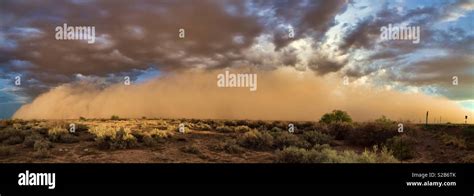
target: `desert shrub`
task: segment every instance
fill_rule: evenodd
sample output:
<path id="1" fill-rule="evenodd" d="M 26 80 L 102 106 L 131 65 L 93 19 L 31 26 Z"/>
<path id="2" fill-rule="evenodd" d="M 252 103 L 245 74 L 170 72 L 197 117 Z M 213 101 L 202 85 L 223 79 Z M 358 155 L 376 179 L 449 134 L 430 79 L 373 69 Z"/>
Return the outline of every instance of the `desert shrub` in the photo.
<path id="1" fill-rule="evenodd" d="M 64 134 L 60 135 L 59 140 L 58 142 L 63 143 L 75 143 L 79 142 L 79 138 L 77 136 L 67 133 L 68 134 Z"/>
<path id="2" fill-rule="evenodd" d="M 25 126 L 21 123 L 13 123 L 12 125 L 13 129 L 18 130 L 22 130 L 24 127 Z"/>
<path id="3" fill-rule="evenodd" d="M 461 162 L 464 163 L 474 163 L 474 154 L 469 154 L 471 155 L 467 155 L 461 158 Z"/>
<path id="4" fill-rule="evenodd" d="M 327 134 L 329 134 L 329 125 L 324 123 L 316 123 L 311 127 L 313 128 L 309 131 L 317 131 Z"/>
<path id="5" fill-rule="evenodd" d="M 22 143 L 24 138 L 20 136 L 16 135 L 16 136 L 9 137 L 9 138 L 3 141 L 4 144 L 9 145 L 13 145 L 17 144 Z"/>
<path id="6" fill-rule="evenodd" d="M 243 133 L 247 132 L 251 130 L 248 126 L 244 125 L 240 125 L 236 127 L 234 127 L 234 131 L 239 133 Z"/>
<path id="7" fill-rule="evenodd" d="M 395 122 L 383 115 L 381 117 L 373 121 L 376 123 L 383 124 L 390 124 L 395 123 Z"/>
<path id="8" fill-rule="evenodd" d="M 274 141 L 273 143 L 275 147 L 279 149 L 283 149 L 287 147 L 293 146 L 297 146 L 299 147 L 303 146 L 302 140 L 301 142 L 299 138 L 299 137 L 287 132 L 277 132 L 277 133 L 273 135 Z"/>
<path id="9" fill-rule="evenodd" d="M 229 126 L 237 126 L 237 124 L 238 126 L 237 121 L 231 120 L 226 120 L 225 122 L 224 120 L 224 125 Z"/>
<path id="10" fill-rule="evenodd" d="M 322 116 L 319 122 L 328 124 L 333 123 L 348 122 L 352 122 L 352 120 L 350 116 L 349 116 L 347 112 L 339 110 L 333 110 L 331 113 L 327 113 Z"/>
<path id="11" fill-rule="evenodd" d="M 274 127 L 269 131 L 274 132 L 283 132 L 284 130 L 282 128 L 278 127 Z"/>
<path id="12" fill-rule="evenodd" d="M 295 127 L 296 128 L 300 130 L 314 130 L 315 124 L 314 122 L 297 122 L 293 123 Z"/>
<path id="13" fill-rule="evenodd" d="M 98 144 L 99 148 L 105 149 L 109 149 L 113 150 L 118 149 L 126 149 L 135 147 L 138 144 L 136 138 L 132 135 L 126 132 L 125 132 L 123 128 L 122 128 L 117 131 L 116 131 L 114 135 L 105 135 L 96 138 L 97 146 Z"/>
<path id="14" fill-rule="evenodd" d="M 157 145 L 158 144 L 156 140 L 154 139 L 156 138 L 154 138 L 149 135 L 145 135 L 142 137 L 142 141 L 145 146 L 152 147 Z"/>
<path id="15" fill-rule="evenodd" d="M 277 151 L 276 156 L 276 162 L 281 163 L 389 163 L 396 162 L 396 159 L 392 156 L 390 151 L 384 148 L 379 152 L 375 147 L 373 151 L 365 150 L 363 153 L 359 154 L 353 151 L 347 151 L 339 152 L 330 148 L 328 145 L 317 145 L 316 148 L 307 150 L 305 149 L 294 147 L 285 148 L 285 149 Z"/>
<path id="16" fill-rule="evenodd" d="M 192 128 L 195 130 L 200 130 L 207 131 L 212 129 L 213 128 L 209 125 L 201 122 L 197 122 L 199 123 L 193 124 Z"/>
<path id="17" fill-rule="evenodd" d="M 13 147 L 7 146 L 0 146 L 0 156 L 8 156 L 14 154 L 14 150 Z"/>
<path id="18" fill-rule="evenodd" d="M 457 148 L 464 149 L 466 149 L 467 148 L 466 143 L 466 141 L 462 138 L 452 135 L 445 133 L 441 133 L 439 137 L 443 143 L 444 144 L 448 146 L 453 146 Z"/>
<path id="19" fill-rule="evenodd" d="M 79 116 L 79 120 L 82 121 L 86 121 L 87 119 L 86 118 L 81 116 L 80 118 Z"/>
<path id="20" fill-rule="evenodd" d="M 165 139 L 170 138 L 173 136 L 173 133 L 168 131 L 165 131 L 157 129 L 152 129 L 154 130 L 144 133 L 145 134 L 141 133 L 140 135 L 135 134 L 131 134 L 137 139 L 138 142 L 144 142 L 142 143 L 146 146 L 152 147 L 157 145 L 165 140 Z"/>
<path id="21" fill-rule="evenodd" d="M 25 138 L 23 143 L 26 147 L 30 147 L 30 148 L 34 147 L 34 145 L 36 141 L 44 139 L 43 136 L 37 133 L 34 133 L 26 137 Z"/>
<path id="22" fill-rule="evenodd" d="M 231 154 L 235 154 L 242 153 L 245 151 L 242 147 L 238 145 L 236 140 L 234 139 L 228 139 L 230 140 L 226 140 L 222 143 L 220 143 L 216 145 L 211 146 L 211 149 L 219 151 L 223 151 Z"/>
<path id="23" fill-rule="evenodd" d="M 275 162 L 280 163 L 307 163 L 309 162 L 308 158 L 309 160 L 310 153 L 313 153 L 311 149 L 311 151 L 307 151 L 306 149 L 295 147 L 289 147 L 277 152 L 276 154 L 276 158 Z"/>
<path id="24" fill-rule="evenodd" d="M 270 148 L 273 144 L 273 137 L 268 133 L 264 132 L 260 132 L 254 129 L 250 131 L 245 133 L 238 138 L 238 142 L 241 146 L 258 150 L 262 150 Z"/>
<path id="25" fill-rule="evenodd" d="M 174 135 L 173 133 L 169 131 L 155 130 L 149 134 L 154 138 L 165 139 L 170 138 Z"/>
<path id="26" fill-rule="evenodd" d="M 273 127 L 277 127 L 282 129 L 286 129 L 288 124 L 289 123 L 286 123 L 282 121 L 273 121 L 270 125 Z"/>
<path id="27" fill-rule="evenodd" d="M 11 137 L 15 137 L 17 136 L 23 138 L 24 138 L 25 132 L 26 131 L 11 129 L 13 128 L 9 128 L 1 130 L 0 131 L 0 141 L 6 140 L 7 139 Z"/>
<path id="28" fill-rule="evenodd" d="M 43 139 L 39 139 L 41 140 L 36 140 L 34 144 L 34 146 L 33 146 L 35 151 L 42 151 L 49 150 L 52 146 L 51 142 L 47 141 L 49 140 Z"/>
<path id="29" fill-rule="evenodd" d="M 68 132 L 68 130 L 64 128 L 60 127 L 54 127 L 48 130 L 48 136 L 49 140 L 55 142 L 53 141 L 58 141 L 60 136 L 63 134 L 67 134 Z"/>
<path id="30" fill-rule="evenodd" d="M 328 126 L 328 133 L 332 136 L 337 140 L 342 140 L 347 139 L 349 135 L 353 132 L 354 128 L 354 127 L 352 123 L 344 122 L 333 122 L 335 123 L 330 123 Z"/>
<path id="31" fill-rule="evenodd" d="M 380 145 L 385 143 L 388 139 L 393 137 L 398 134 L 398 128 L 397 124 L 393 123 L 368 122 L 367 123 L 359 124 L 351 133 L 348 138 L 350 142 L 357 145 L 366 146 Z"/>
<path id="32" fill-rule="evenodd" d="M 393 154 L 397 159 L 402 160 L 406 160 L 415 157 L 415 148 L 416 140 L 411 137 L 404 135 L 402 136 L 396 136 L 390 139 L 388 139 L 387 144 L 388 148 L 393 152 Z"/>
<path id="33" fill-rule="evenodd" d="M 185 146 L 179 149 L 183 152 L 191 154 L 201 154 L 201 153 L 198 147 L 194 145 L 189 145 Z"/>
<path id="34" fill-rule="evenodd" d="M 466 148 L 471 150 L 474 149 L 474 127 L 473 125 L 469 125 L 464 128 L 463 127 L 462 134 L 464 139 L 465 137 L 465 142 Z"/>
<path id="35" fill-rule="evenodd" d="M 51 157 L 51 155 L 49 151 L 50 150 L 45 149 L 41 149 L 39 150 L 38 150 L 33 153 L 33 157 L 40 159 L 47 158 Z"/>
<path id="36" fill-rule="evenodd" d="M 116 115 L 112 115 L 111 118 L 111 120 L 120 120 L 120 117 Z"/>
<path id="37" fill-rule="evenodd" d="M 266 122 L 261 120 L 256 120 L 258 121 L 252 121 L 248 123 L 248 127 L 252 129 L 255 129 L 263 131 L 263 130 L 267 130 L 271 128 L 271 125 L 267 124 Z"/>
<path id="38" fill-rule="evenodd" d="M 89 130 L 89 127 L 87 125 L 83 124 L 76 124 L 76 128 L 75 131 L 78 132 L 84 132 Z"/>
<path id="39" fill-rule="evenodd" d="M 45 135 L 47 134 L 49 129 L 46 127 L 36 126 L 38 127 L 35 127 L 32 129 L 34 133 L 44 134 Z"/>
<path id="40" fill-rule="evenodd" d="M 329 144 L 333 138 L 332 136 L 316 131 L 306 131 L 302 133 L 302 138 L 306 141 L 312 146 L 316 145 L 317 144 Z"/>
<path id="41" fill-rule="evenodd" d="M 216 128 L 216 131 L 225 133 L 229 133 L 233 132 L 233 129 L 231 127 L 227 126 L 220 126 Z"/>
<path id="42" fill-rule="evenodd" d="M 78 137 L 71 134 L 70 134 L 68 130 L 60 127 L 54 127 L 48 131 L 48 137 L 50 141 L 60 143 L 74 143 L 79 142 L 79 138 Z"/>

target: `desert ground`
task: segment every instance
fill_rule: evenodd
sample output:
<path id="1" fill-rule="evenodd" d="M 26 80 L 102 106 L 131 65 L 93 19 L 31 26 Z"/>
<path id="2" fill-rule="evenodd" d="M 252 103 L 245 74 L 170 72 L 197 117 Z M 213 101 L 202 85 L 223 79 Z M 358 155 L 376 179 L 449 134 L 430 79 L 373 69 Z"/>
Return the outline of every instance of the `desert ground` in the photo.
<path id="1" fill-rule="evenodd" d="M 5 163 L 474 163 L 474 125 L 450 124 L 412 124 L 404 121 L 404 133 L 398 132 L 399 122 L 383 118 L 370 122 L 299 122 L 232 120 L 168 119 L 122 119 L 115 116 L 109 119 L 43 120 L 0 120 L 0 162 Z"/>

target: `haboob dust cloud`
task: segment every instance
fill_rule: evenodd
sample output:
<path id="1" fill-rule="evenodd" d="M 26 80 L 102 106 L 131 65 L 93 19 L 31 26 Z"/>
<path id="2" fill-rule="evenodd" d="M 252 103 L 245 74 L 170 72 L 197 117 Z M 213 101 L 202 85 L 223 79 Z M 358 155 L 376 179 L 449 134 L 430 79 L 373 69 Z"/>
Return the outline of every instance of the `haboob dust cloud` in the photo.
<path id="1" fill-rule="evenodd" d="M 258 72 L 258 90 L 250 92 L 248 88 L 219 88 L 216 84 L 217 76 L 226 70 L 176 72 L 155 78 L 146 82 L 129 85 L 116 84 L 103 88 L 89 81 L 82 81 L 58 86 L 39 96 L 30 103 L 23 106 L 15 113 L 13 118 L 32 119 L 75 119 L 80 117 L 91 118 L 110 118 L 113 114 L 126 118 L 156 117 L 161 118 L 190 118 L 223 119 L 278 120 L 316 121 L 325 113 L 337 109 L 345 110 L 357 121 L 373 120 L 383 115 L 395 120 L 409 120 L 413 122 L 424 121 L 425 111 L 430 111 L 430 115 L 441 116 L 443 121 L 455 123 L 463 121 L 459 115 L 466 112 L 456 104 L 444 98 L 424 95 L 420 93 L 405 93 L 379 88 L 371 88 L 366 84 L 355 84 L 343 85 L 341 78 L 336 76 L 318 77 L 309 72 L 300 72 L 287 68 L 281 68 L 273 71 Z"/>

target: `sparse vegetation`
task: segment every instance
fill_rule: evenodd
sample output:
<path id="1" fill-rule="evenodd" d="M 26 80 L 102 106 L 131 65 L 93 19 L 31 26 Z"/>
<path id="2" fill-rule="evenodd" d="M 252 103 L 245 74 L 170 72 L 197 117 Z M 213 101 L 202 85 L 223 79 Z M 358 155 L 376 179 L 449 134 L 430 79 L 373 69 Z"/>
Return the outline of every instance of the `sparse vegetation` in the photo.
<path id="1" fill-rule="evenodd" d="M 68 130 L 60 127 L 54 127 L 48 131 L 48 137 L 50 141 L 60 143 L 74 143 L 79 142 L 79 139 L 75 136 L 70 133 L 69 132 Z"/>
<path id="2" fill-rule="evenodd" d="M 25 138 L 25 139 L 23 143 L 25 147 L 33 148 L 36 141 L 44 139 L 43 136 L 37 133 L 34 133 L 26 137 Z"/>
<path id="3" fill-rule="evenodd" d="M 424 162 L 432 160 L 438 162 L 463 162 L 472 163 L 474 159 L 469 155 L 474 146 L 474 126 L 454 124 L 420 125 L 403 122 L 405 133 L 399 135 L 397 123 L 383 116 L 375 121 L 362 123 L 345 122 L 345 120 L 333 120 L 329 122 L 300 122 L 228 120 L 172 119 L 116 119 L 42 120 L 31 121 L 17 120 L 0 121 L 0 162 L 21 162 L 25 160 L 49 158 L 40 162 L 52 162 L 68 160 L 72 162 L 88 162 L 95 160 L 109 160 L 117 162 L 264 162 L 317 163 L 378 163 L 393 162 L 397 159 L 409 162 Z M 185 135 L 177 132 L 182 122 L 188 130 Z M 289 122 L 295 125 L 295 130 L 292 134 L 287 131 Z M 71 122 L 75 124 L 75 132 L 69 132 Z M 104 152 L 108 150 L 119 150 L 112 153 Z M 383 150 L 372 149 L 375 145 Z M 360 151 L 365 147 L 372 150 Z"/>
<path id="4" fill-rule="evenodd" d="M 118 149 L 123 149 L 132 148 L 137 146 L 137 142 L 136 138 L 132 135 L 126 132 L 125 132 L 123 128 L 121 128 L 112 135 L 104 135 L 97 138 L 96 139 L 97 145 L 100 147 L 98 148 L 115 150 Z"/>
<path id="5" fill-rule="evenodd" d="M 270 148 L 273 144 L 273 138 L 269 133 L 265 132 L 261 132 L 257 130 L 254 129 L 250 131 L 245 133 L 241 136 L 239 138 L 239 144 L 244 147 L 259 150 L 264 150 Z"/>
<path id="6" fill-rule="evenodd" d="M 351 135 L 349 134 L 353 134 L 354 129 L 354 125 L 352 123 L 344 122 L 333 122 L 328 125 L 329 133 L 331 135 L 337 140 L 342 140 L 346 139 Z"/>
<path id="7" fill-rule="evenodd" d="M 384 148 L 379 152 L 376 147 L 371 151 L 365 150 L 362 154 L 358 154 L 353 151 L 347 151 L 339 152 L 330 148 L 328 145 L 317 145 L 315 148 L 307 150 L 302 148 L 292 147 L 286 148 L 280 151 L 277 151 L 277 155 L 276 162 L 281 163 L 389 163 L 396 162 L 396 160 L 391 153 L 391 152 Z"/>
<path id="8" fill-rule="evenodd" d="M 405 160 L 410 159 L 415 157 L 415 147 L 416 141 L 412 138 L 408 136 L 404 135 L 402 136 L 396 136 L 392 138 L 387 141 L 387 144 L 390 150 L 392 150 L 395 157 L 400 160 Z"/>
<path id="9" fill-rule="evenodd" d="M 193 154 L 201 154 L 200 150 L 199 149 L 199 148 L 194 145 L 187 145 L 189 146 L 185 146 L 180 149 L 183 152 Z"/>
<path id="10" fill-rule="evenodd" d="M 210 147 L 212 150 L 223 151 L 227 153 L 234 154 L 242 153 L 246 150 L 237 144 L 236 140 L 232 139 L 228 139 L 222 143 L 219 143 Z"/>
<path id="11" fill-rule="evenodd" d="M 305 146 L 303 142 L 305 141 L 300 141 L 299 137 L 296 136 L 287 132 L 277 132 L 274 136 L 274 146 L 279 149 L 283 149 L 287 147 L 293 146 L 297 146 L 302 147 L 300 146 Z"/>
<path id="12" fill-rule="evenodd" d="M 444 144 L 448 146 L 453 146 L 457 148 L 464 149 L 466 149 L 466 142 L 464 138 L 462 138 L 445 133 L 441 133 L 439 137 L 443 143 Z"/>
<path id="13" fill-rule="evenodd" d="M 231 127 L 227 126 L 220 126 L 215 129 L 219 132 L 226 133 L 230 133 L 234 131 Z"/>
<path id="14" fill-rule="evenodd" d="M 7 146 L 0 146 L 0 156 L 8 156 L 14 154 L 14 150 L 13 147 Z"/>
<path id="15" fill-rule="evenodd" d="M 314 146 L 318 144 L 329 144 L 333 138 L 332 136 L 316 131 L 305 131 L 302 135 L 303 139 L 308 142 L 311 146 Z"/>
<path id="16" fill-rule="evenodd" d="M 381 145 L 385 143 L 388 139 L 393 137 L 398 134 L 397 130 L 398 130 L 397 124 L 393 123 L 381 122 L 368 122 L 358 125 L 349 135 L 349 141 L 354 144 L 368 147 L 375 145 Z"/>

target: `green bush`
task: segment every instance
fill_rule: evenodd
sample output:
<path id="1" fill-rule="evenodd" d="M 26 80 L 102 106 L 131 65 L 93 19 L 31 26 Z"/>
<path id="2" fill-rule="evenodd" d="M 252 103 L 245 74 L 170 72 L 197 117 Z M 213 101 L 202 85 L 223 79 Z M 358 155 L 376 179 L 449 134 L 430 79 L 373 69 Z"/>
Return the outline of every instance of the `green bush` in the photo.
<path id="1" fill-rule="evenodd" d="M 316 145 L 317 144 L 329 144 L 333 139 L 333 137 L 329 135 L 316 131 L 306 131 L 302 133 L 302 138 L 306 141 L 312 146 Z"/>
<path id="2" fill-rule="evenodd" d="M 258 150 L 262 150 L 269 149 L 273 144 L 273 138 L 269 133 L 265 132 L 260 132 L 254 129 L 248 132 L 247 132 L 240 136 L 238 140 L 240 145 L 244 147 Z"/>
<path id="3" fill-rule="evenodd" d="M 348 122 L 352 122 L 352 119 L 348 113 L 344 111 L 338 110 L 334 110 L 330 113 L 327 113 L 322 116 L 319 122 L 328 124 L 333 123 Z"/>
<path id="4" fill-rule="evenodd" d="M 387 143 L 388 148 L 392 151 L 394 156 L 398 159 L 401 160 L 405 160 L 410 159 L 415 157 L 415 146 L 416 142 L 413 138 L 403 135 L 405 136 L 396 136 L 388 140 Z"/>

